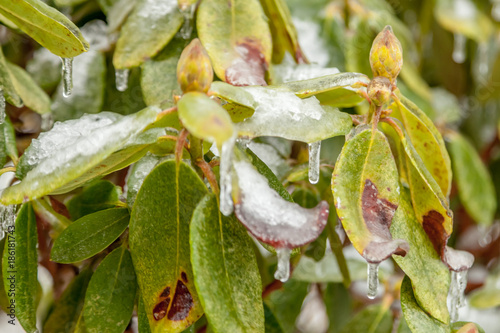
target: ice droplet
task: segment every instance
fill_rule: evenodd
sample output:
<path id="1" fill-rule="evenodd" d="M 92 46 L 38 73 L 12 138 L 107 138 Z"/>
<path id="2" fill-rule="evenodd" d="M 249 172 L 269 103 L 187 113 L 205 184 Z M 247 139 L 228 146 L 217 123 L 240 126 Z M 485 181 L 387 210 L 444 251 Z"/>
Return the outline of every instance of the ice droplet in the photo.
<path id="1" fill-rule="evenodd" d="M 449 291 L 450 303 L 450 317 L 452 323 L 458 321 L 458 312 L 459 308 L 466 306 L 466 302 L 464 293 L 467 285 L 467 274 L 468 270 L 457 271 L 451 271 L 451 283 Z"/>
<path id="2" fill-rule="evenodd" d="M 73 58 L 61 58 L 62 62 L 62 66 L 63 86 L 63 96 L 66 97 L 70 96 L 72 92 L 73 86 L 73 80 L 72 76 L 73 68 Z"/>
<path id="3" fill-rule="evenodd" d="M 459 33 L 454 33 L 454 47 L 452 56 L 453 60 L 457 63 L 462 63 L 465 61 L 466 57 L 465 51 L 466 43 L 466 37 L 463 35 Z"/>
<path id="4" fill-rule="evenodd" d="M 312 185 L 318 183 L 319 179 L 320 171 L 320 159 L 321 141 L 317 141 L 317 142 L 310 143 L 308 146 L 309 150 L 309 169 L 308 171 L 309 181 Z"/>
<path id="5" fill-rule="evenodd" d="M 368 274 L 367 279 L 367 286 L 368 288 L 367 295 L 369 299 L 373 299 L 377 296 L 378 284 L 379 284 L 378 275 L 379 263 L 368 263 L 367 274 Z"/>
<path id="6" fill-rule="evenodd" d="M 290 274 L 290 265 L 289 260 L 290 262 L 291 249 L 285 248 L 277 248 L 276 250 L 278 261 L 277 265 L 277 269 L 274 275 L 274 277 L 282 282 L 286 282 L 289 278 Z"/>
<path id="7" fill-rule="evenodd" d="M 2 89 L 0 89 L 0 124 L 3 124 L 5 120 L 6 115 L 5 110 L 6 104 L 4 94 Z"/>
<path id="8" fill-rule="evenodd" d="M 184 39 L 189 39 L 191 35 L 193 29 L 192 20 L 194 15 L 195 9 L 195 5 L 191 5 L 181 10 L 182 13 L 184 18 L 184 22 L 182 27 L 180 31 L 180 36 Z"/>
<path id="9" fill-rule="evenodd" d="M 128 89 L 128 79 L 130 70 L 128 69 L 117 69 L 115 72 L 115 81 L 117 90 L 122 92 Z"/>
<path id="10" fill-rule="evenodd" d="M 41 115 L 41 131 L 45 132 L 50 130 L 53 126 L 54 125 L 54 121 L 53 114 L 50 112 Z"/>
<path id="11" fill-rule="evenodd" d="M 231 167 L 233 154 L 233 150 L 235 143 L 237 137 L 234 136 L 222 144 L 220 159 L 220 210 L 224 215 L 229 216 L 233 211 L 233 204 L 231 194 L 232 188 Z"/>

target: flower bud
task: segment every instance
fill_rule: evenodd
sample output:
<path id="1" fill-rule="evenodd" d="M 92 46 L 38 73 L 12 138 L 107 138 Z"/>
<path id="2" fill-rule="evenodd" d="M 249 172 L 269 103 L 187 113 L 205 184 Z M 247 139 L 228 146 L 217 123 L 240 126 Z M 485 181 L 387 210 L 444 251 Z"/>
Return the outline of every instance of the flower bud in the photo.
<path id="1" fill-rule="evenodd" d="M 385 104 L 390 101 L 392 89 L 392 85 L 389 79 L 382 76 L 378 76 L 371 80 L 367 88 L 367 93 L 372 103 L 373 103 L 377 106 L 381 106 Z"/>
<path id="2" fill-rule="evenodd" d="M 391 26 L 387 25 L 377 36 L 374 40 L 372 46 L 370 53 L 370 64 L 375 78 L 376 76 L 382 76 L 387 78 L 394 84 L 403 64 L 403 59 L 401 43 L 399 41 L 393 33 Z"/>
<path id="3" fill-rule="evenodd" d="M 179 59 L 177 67 L 177 79 L 181 89 L 185 93 L 192 91 L 207 92 L 208 91 L 213 80 L 213 71 L 210 60 L 207 53 L 198 38 L 194 38 L 191 42 L 183 51 Z"/>

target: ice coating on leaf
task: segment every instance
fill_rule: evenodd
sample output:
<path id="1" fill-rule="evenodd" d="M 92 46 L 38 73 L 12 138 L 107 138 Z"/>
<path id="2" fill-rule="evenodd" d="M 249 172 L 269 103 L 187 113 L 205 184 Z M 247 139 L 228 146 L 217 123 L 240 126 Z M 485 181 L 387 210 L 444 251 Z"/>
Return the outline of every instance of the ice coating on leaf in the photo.
<path id="1" fill-rule="evenodd" d="M 311 143 L 308 145 L 309 153 L 309 167 L 308 171 L 309 181 L 312 185 L 318 183 L 319 179 L 320 171 L 320 157 L 321 145 L 321 141 L 316 141 L 318 142 Z"/>
<path id="2" fill-rule="evenodd" d="M 137 13 L 137 15 L 145 19 L 153 21 L 159 20 L 174 10 L 177 9 L 178 5 L 177 0 L 166 0 L 161 1 L 155 0 L 144 0 L 141 4 L 140 9 Z M 152 29 L 156 28 L 153 24 Z"/>
<path id="3" fill-rule="evenodd" d="M 220 174 L 220 210 L 223 215 L 229 216 L 233 211 L 233 202 L 231 196 L 232 189 L 231 164 L 233 157 L 233 151 L 235 143 L 236 137 L 234 136 L 222 144 L 220 160 L 220 166 L 219 170 Z"/>
<path id="4" fill-rule="evenodd" d="M 63 96 L 66 97 L 70 96 L 72 92 L 73 86 L 73 58 L 61 58 L 62 62 L 62 66 L 63 88 Z"/>
<path id="5" fill-rule="evenodd" d="M 5 111 L 6 105 L 6 103 L 3 90 L 1 88 L 0 90 L 0 124 L 3 124 L 5 120 L 6 115 Z"/>
<path id="6" fill-rule="evenodd" d="M 48 131 L 53 127 L 54 123 L 54 118 L 52 113 L 50 112 L 41 115 L 41 131 L 44 132 Z"/>
<path id="7" fill-rule="evenodd" d="M 460 271 L 465 271 L 472 267 L 474 260 L 474 256 L 470 253 L 466 251 L 457 250 L 447 246 L 444 249 L 444 253 L 442 258 L 445 264 L 453 271 L 459 272 Z"/>
<path id="8" fill-rule="evenodd" d="M 269 187 L 268 180 L 262 175 L 247 161 L 241 159 L 233 163 L 233 168 L 236 178 L 233 182 L 233 200 L 235 204 L 235 213 L 238 218 L 256 238 L 277 248 L 294 248 L 310 242 L 317 238 L 325 226 L 328 216 L 329 206 L 324 200 L 314 208 L 308 209 L 301 207 L 297 204 L 284 200 L 278 193 Z"/>
<path id="9" fill-rule="evenodd" d="M 193 28 L 193 18 L 196 6 L 196 4 L 191 5 L 185 8 L 181 9 L 181 13 L 182 13 L 184 18 L 184 22 L 181 28 L 180 33 L 181 37 L 186 40 L 190 38 Z"/>
<path id="10" fill-rule="evenodd" d="M 450 318 L 451 322 L 455 322 L 459 320 L 458 311 L 459 309 L 466 306 L 466 301 L 464 293 L 467 286 L 467 270 L 457 272 L 453 271 L 451 273 L 451 282 L 449 292 Z"/>
<path id="11" fill-rule="evenodd" d="M 116 86 L 117 90 L 122 92 L 128 89 L 128 79 L 130 71 L 129 69 L 116 69 L 115 72 L 115 78 Z"/>
<path id="12" fill-rule="evenodd" d="M 110 42 L 108 36 L 108 28 L 105 22 L 101 20 L 94 20 L 85 24 L 81 29 L 83 35 L 90 45 L 90 50 L 97 51 L 103 51 L 109 48 Z"/>
<path id="13" fill-rule="evenodd" d="M 285 282 L 289 279 L 290 273 L 290 262 L 291 249 L 285 248 L 277 248 L 276 251 L 278 259 L 277 268 L 277 269 L 274 275 L 275 279 L 282 281 L 280 282 Z"/>
<path id="14" fill-rule="evenodd" d="M 9 226 L 10 227 L 14 226 L 16 217 L 16 205 L 11 205 L 5 206 L 0 204 L 0 240 L 2 240 L 5 236 L 5 232 L 6 234 L 9 230 Z"/>
<path id="15" fill-rule="evenodd" d="M 367 295 L 369 299 L 373 299 L 377 296 L 378 284 L 379 284 L 378 275 L 379 263 L 368 263 L 367 268 Z"/>
<path id="16" fill-rule="evenodd" d="M 127 179 L 127 203 L 129 207 L 132 207 L 139 191 L 145 178 L 150 172 L 162 159 L 154 155 L 149 153 L 133 165 Z"/>
<path id="17" fill-rule="evenodd" d="M 465 61 L 466 57 L 466 37 L 462 34 L 458 33 L 454 33 L 454 46 L 452 56 L 453 60 L 457 63 L 462 63 Z"/>
<path id="18" fill-rule="evenodd" d="M 273 84 L 284 83 L 292 81 L 306 80 L 328 75 L 337 74 L 341 72 L 335 67 L 324 68 L 316 64 L 298 64 L 300 65 L 282 63 L 273 67 L 275 78 L 274 76 Z"/>

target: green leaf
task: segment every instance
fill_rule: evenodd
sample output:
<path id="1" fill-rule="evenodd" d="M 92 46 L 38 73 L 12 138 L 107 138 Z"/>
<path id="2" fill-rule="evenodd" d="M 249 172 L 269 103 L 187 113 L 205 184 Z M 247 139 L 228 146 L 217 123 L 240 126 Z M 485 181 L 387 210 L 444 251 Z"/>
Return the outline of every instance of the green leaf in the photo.
<path id="1" fill-rule="evenodd" d="M 197 320 L 204 313 L 195 289 L 194 280 L 190 261 L 189 238 L 189 225 L 193 213 L 198 203 L 207 192 L 207 188 L 194 170 L 182 162 L 178 165 L 171 159 L 156 166 L 145 179 L 135 201 L 131 215 L 130 232 L 130 245 L 133 262 L 152 333 L 169 332 L 180 332 Z"/>
<path id="2" fill-rule="evenodd" d="M 353 107 L 365 99 L 359 95 L 357 91 L 361 88 L 361 84 L 367 84 L 371 81 L 366 75 L 355 73 L 339 73 L 335 74 L 327 75 L 316 78 L 305 80 L 288 82 L 280 85 L 295 93 L 298 97 L 303 98 L 314 96 L 323 104 L 330 105 L 336 107 Z"/>
<path id="3" fill-rule="evenodd" d="M 211 60 L 215 72 L 220 79 L 234 85 L 266 85 L 265 74 L 271 60 L 272 46 L 271 33 L 262 8 L 258 0 L 203 0 L 199 6 L 196 20 L 199 37 Z"/>
<path id="4" fill-rule="evenodd" d="M 134 302 L 136 294 L 136 279 L 131 257 L 127 248 L 121 246 L 109 254 L 101 263 L 93 275 L 88 286 L 85 297 L 84 314 L 86 330 L 90 333 L 113 332 L 120 333 L 124 332 L 131 318 L 134 307 Z"/>
<path id="5" fill-rule="evenodd" d="M 61 57 L 68 58 L 74 57 L 88 50 L 89 46 L 87 41 L 83 37 L 76 25 L 60 12 L 41 1 L 37 0 L 13 0 L 0 3 L 0 13 L 15 24 L 22 30 L 44 47 L 48 49 L 53 53 Z"/>
<path id="6" fill-rule="evenodd" d="M 143 182 L 146 177 L 157 164 L 161 162 L 165 158 L 151 154 L 147 154 L 133 165 L 131 169 L 127 178 L 127 206 L 132 207 L 135 201 L 137 195 L 141 187 Z"/>
<path id="7" fill-rule="evenodd" d="M 265 333 L 283 333 L 283 331 L 277 319 L 272 312 L 268 306 L 264 303 L 263 304 L 264 308 L 265 322 Z"/>
<path id="8" fill-rule="evenodd" d="M 56 303 L 55 306 L 44 325 L 43 333 L 58 333 L 62 332 L 69 333 L 81 333 L 85 332 L 85 327 L 83 321 L 83 311 L 85 294 L 90 280 L 92 276 L 92 269 L 87 267 L 76 276 L 66 288 L 60 298 Z"/>
<path id="9" fill-rule="evenodd" d="M 190 229 L 191 257 L 196 288 L 202 305 L 209 322 L 215 332 L 264 332 L 264 316 L 261 297 L 262 289 L 261 281 L 250 239 L 244 227 L 235 219 L 234 215 L 227 217 L 220 213 L 216 196 L 212 194 L 206 196 L 198 205 L 193 214 Z"/>
<path id="10" fill-rule="evenodd" d="M 253 115 L 255 111 L 253 96 L 244 90 L 238 87 L 218 81 L 212 83 L 209 91 L 221 100 L 222 107 L 228 112 L 231 118 L 234 123 L 243 121 L 245 119 Z"/>
<path id="11" fill-rule="evenodd" d="M 453 333 L 485 333 L 485 331 L 477 324 L 470 322 L 458 321 L 460 322 L 455 322 L 451 324 L 451 328 Z"/>
<path id="12" fill-rule="evenodd" d="M 81 176 L 109 157 L 112 153 L 122 148 L 131 140 L 135 139 L 142 132 L 145 127 L 154 121 L 159 110 L 155 107 L 149 107 L 139 112 L 128 116 L 122 116 L 108 112 L 103 112 L 96 115 L 87 115 L 77 120 L 72 120 L 57 124 L 48 132 L 42 133 L 30 146 L 25 152 L 20 160 L 16 174 L 18 178 L 23 179 L 21 183 L 5 189 L 0 200 L 4 204 L 18 203 L 28 199 L 35 199 L 52 192 L 71 181 Z"/>
<path id="13" fill-rule="evenodd" d="M 106 19 L 108 23 L 108 31 L 113 32 L 117 31 L 122 25 L 134 8 L 138 0 L 117 0 L 111 5 L 107 11 L 106 15 Z M 103 12 L 105 11 L 103 8 Z"/>
<path id="14" fill-rule="evenodd" d="M 128 226 L 130 216 L 127 208 L 112 208 L 87 215 L 69 225 L 55 241 L 51 253 L 51 260 L 61 263 L 75 263 L 87 259 L 104 250 L 120 236 Z"/>
<path id="15" fill-rule="evenodd" d="M 151 331 L 147 314 L 145 310 L 144 303 L 142 299 L 142 297 L 139 293 L 139 299 L 137 307 L 138 317 L 138 329 L 140 333 L 151 333 Z"/>
<path id="16" fill-rule="evenodd" d="M 127 19 L 121 30 L 120 36 L 117 42 L 113 58 L 113 64 L 116 69 L 121 69 L 135 67 L 139 66 L 148 59 L 152 58 L 162 50 L 170 41 L 178 31 L 183 22 L 183 18 L 178 8 L 176 0 L 139 0 L 133 11 Z"/>
<path id="17" fill-rule="evenodd" d="M 181 53 L 186 45 L 186 40 L 178 38 L 174 38 L 155 58 L 145 61 L 141 66 L 141 76 L 140 83 L 145 102 L 148 105 L 162 104 L 163 107 L 169 107 L 174 105 L 173 96 L 174 92 L 180 93 L 180 88 L 178 84 L 176 74 L 178 61 Z"/>
<path id="18" fill-rule="evenodd" d="M 496 195 L 491 177 L 486 167 L 475 149 L 468 140 L 458 133 L 449 131 L 446 136 L 452 159 L 454 173 L 460 199 L 469 214 L 477 223 L 488 226 L 492 224 L 497 205 Z"/>
<path id="19" fill-rule="evenodd" d="M 0 46 L 0 86 L 2 93 L 5 97 L 6 101 L 13 105 L 17 107 L 22 107 L 23 103 L 14 85 L 7 61 L 4 56 L 2 48 Z M 1 15 L 1 9 L 0 12 Z"/>
<path id="20" fill-rule="evenodd" d="M 261 0 L 262 7 L 268 18 L 273 42 L 273 50 L 272 57 L 273 63 L 281 63 L 285 53 L 287 50 L 292 55 L 297 63 L 306 63 L 307 61 L 300 47 L 296 30 L 292 20 L 291 14 L 285 0 Z"/>
<path id="21" fill-rule="evenodd" d="M 348 322 L 353 309 L 353 301 L 348 291 L 344 285 L 340 283 L 328 283 L 323 293 L 323 299 L 326 307 L 326 311 L 330 322 L 328 333 L 338 333 Z"/>
<path id="22" fill-rule="evenodd" d="M 383 305 L 371 305 L 367 307 L 355 315 L 344 327 L 341 332 L 344 333 L 358 332 L 377 333 L 388 333 L 392 332 L 393 321 L 391 313 L 388 307 L 382 304 Z"/>
<path id="23" fill-rule="evenodd" d="M 377 264 L 393 254 L 404 255 L 408 252 L 408 244 L 404 239 L 393 240 L 389 230 L 394 215 L 399 203 L 399 194 L 400 190 L 396 165 L 386 138 L 379 130 L 373 131 L 367 126 L 359 126 L 350 134 L 335 166 L 332 179 L 332 189 L 337 213 L 349 238 L 358 252 L 369 262 Z"/>
<path id="24" fill-rule="evenodd" d="M 8 71 L 9 71 L 13 86 L 26 106 L 38 113 L 42 114 L 50 112 L 50 106 L 51 102 L 49 96 L 39 87 L 25 70 L 15 64 L 7 63 Z"/>
<path id="25" fill-rule="evenodd" d="M 17 162 L 18 158 L 18 155 L 16 143 L 15 132 L 10 120 L 7 116 L 4 122 L 0 126 L 0 165 L 3 167 L 7 161 L 7 157 L 10 157 L 12 160 Z"/>
<path id="26" fill-rule="evenodd" d="M 449 315 L 446 302 L 449 288 L 449 270 L 441 261 L 439 256 L 434 249 L 433 245 L 427 236 L 422 226 L 416 218 L 411 202 L 411 198 L 408 189 L 403 187 L 401 190 L 400 205 L 394 217 L 391 227 L 392 237 L 405 239 L 409 244 L 411 249 L 405 257 L 393 256 L 395 261 L 412 281 L 414 295 L 419 305 L 429 314 L 443 323 L 449 323 Z"/>
<path id="27" fill-rule="evenodd" d="M 450 328 L 446 325 L 428 315 L 418 304 L 414 296 L 412 288 L 412 284 L 409 278 L 406 275 L 401 286 L 401 305 L 406 322 L 413 333 L 426 333 L 430 332 L 437 333 L 451 333 Z"/>
<path id="28" fill-rule="evenodd" d="M 177 104 L 179 117 L 185 127 L 196 137 L 213 142 L 221 149 L 223 143 L 231 138 L 234 132 L 232 121 L 226 111 L 216 102 L 210 99 L 206 94 L 199 92 L 189 92 L 184 94 Z"/>
<path id="29" fill-rule="evenodd" d="M 119 197 L 121 193 L 121 188 L 106 180 L 99 180 L 85 187 L 81 193 L 71 198 L 66 205 L 72 219 L 76 220 L 86 215 L 94 213 L 101 210 L 112 208 L 120 204 Z"/>
<path id="30" fill-rule="evenodd" d="M 63 96 L 63 81 L 59 85 L 57 91 L 53 97 L 52 112 L 55 120 L 62 121 L 79 118 L 86 114 L 95 114 L 101 111 L 104 98 L 106 71 L 105 57 L 102 53 L 91 49 L 90 51 L 74 59 L 73 64 L 73 72 L 74 76 L 72 92 L 70 96 Z"/>
<path id="31" fill-rule="evenodd" d="M 37 330 L 36 325 L 36 301 L 38 281 L 37 279 L 38 257 L 37 247 L 38 239 L 35 215 L 31 203 L 26 203 L 20 209 L 16 219 L 15 226 L 8 227 L 6 234 L 5 248 L 3 252 L 2 269 L 2 273 L 4 278 L 3 282 L 10 304 L 15 304 L 15 315 L 22 327 L 28 332 L 34 332 Z"/>
<path id="32" fill-rule="evenodd" d="M 301 310 L 304 299 L 307 294 L 308 287 L 308 283 L 301 282 L 291 279 L 284 284 L 282 288 L 271 293 L 265 301 L 266 306 L 267 305 L 278 321 L 284 333 L 290 333 L 295 332 L 295 322 Z"/>
<path id="33" fill-rule="evenodd" d="M 33 208 L 37 216 L 44 221 L 50 224 L 51 226 L 50 236 L 54 239 L 58 237 L 63 230 L 72 223 L 67 217 L 56 212 L 49 202 L 50 199 L 48 197 L 44 197 L 32 201 Z"/>

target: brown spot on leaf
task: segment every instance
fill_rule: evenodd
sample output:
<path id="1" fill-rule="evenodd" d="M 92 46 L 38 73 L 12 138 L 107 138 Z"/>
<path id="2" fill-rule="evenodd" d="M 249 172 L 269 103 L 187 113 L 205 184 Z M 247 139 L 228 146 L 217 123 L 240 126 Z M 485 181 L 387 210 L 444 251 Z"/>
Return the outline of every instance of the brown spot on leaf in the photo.
<path id="1" fill-rule="evenodd" d="M 362 197 L 362 203 L 363 217 L 368 228 L 373 234 L 386 239 L 392 239 L 389 229 L 395 212 L 398 206 L 384 198 L 380 198 L 378 189 L 374 183 L 370 179 L 366 179 Z"/>
<path id="2" fill-rule="evenodd" d="M 225 81 L 236 86 L 261 85 L 266 85 L 265 76 L 268 66 L 267 62 L 264 55 L 260 41 L 247 37 L 235 46 L 236 53 L 238 53 L 239 57 L 235 58 L 225 72 Z"/>
<path id="3" fill-rule="evenodd" d="M 434 247 L 437 252 L 441 257 L 444 255 L 444 251 L 448 237 L 445 230 L 443 225 L 446 219 L 438 212 L 434 210 L 430 210 L 427 214 L 423 216 L 423 228 L 426 233 L 431 241 Z"/>
<path id="4" fill-rule="evenodd" d="M 181 275 L 182 280 L 187 283 L 188 282 L 187 275 L 185 272 L 182 272 Z"/>
<path id="5" fill-rule="evenodd" d="M 168 297 L 170 294 L 170 286 L 167 286 L 163 291 L 160 296 L 160 298 Z"/>
<path id="6" fill-rule="evenodd" d="M 168 299 L 164 300 L 157 304 L 153 310 L 153 316 L 156 321 L 158 321 L 165 317 L 165 316 L 167 312 L 168 306 L 170 302 L 170 298 L 166 298 Z"/>
<path id="7" fill-rule="evenodd" d="M 184 320 L 188 316 L 190 311 L 193 306 L 193 300 L 192 296 L 190 292 L 186 286 L 182 281 L 178 280 L 177 283 L 174 296 L 173 297 L 172 304 L 168 312 L 168 319 L 173 321 L 177 321 Z"/>

